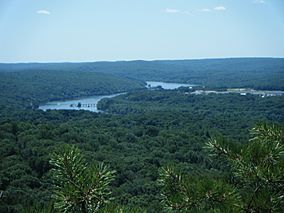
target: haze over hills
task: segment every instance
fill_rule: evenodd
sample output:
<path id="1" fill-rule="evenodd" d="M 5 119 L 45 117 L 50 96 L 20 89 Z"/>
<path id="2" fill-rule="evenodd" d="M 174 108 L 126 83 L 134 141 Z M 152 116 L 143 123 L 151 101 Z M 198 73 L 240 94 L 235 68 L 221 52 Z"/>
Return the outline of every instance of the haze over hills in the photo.
<path id="1" fill-rule="evenodd" d="M 228 58 L 226 59 L 211 59 L 189 60 L 169 60 L 147 61 L 138 60 L 134 61 L 100 62 L 70 63 L 30 63 L 8 64 L 0 64 L 0 72 L 14 72 L 31 70 L 44 71 L 53 70 L 62 71 L 94 72 L 141 80 L 150 80 L 174 82 L 183 82 L 192 83 L 204 86 L 213 87 L 250 87 L 258 89 L 265 89 L 284 90 L 284 58 Z"/>

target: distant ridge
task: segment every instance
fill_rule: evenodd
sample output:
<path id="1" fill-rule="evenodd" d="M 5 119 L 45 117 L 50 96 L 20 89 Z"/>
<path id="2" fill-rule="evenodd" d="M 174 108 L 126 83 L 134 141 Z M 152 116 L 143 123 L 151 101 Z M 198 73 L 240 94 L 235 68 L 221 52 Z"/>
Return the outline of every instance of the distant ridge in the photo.
<path id="1" fill-rule="evenodd" d="M 92 72 L 108 74 L 117 76 L 146 81 L 148 80 L 174 82 L 199 84 L 209 87 L 249 87 L 259 89 L 263 89 L 284 90 L 284 58 L 260 57 L 245 57 L 243 58 L 225 58 L 195 59 L 167 60 L 158 60 L 148 61 L 142 60 L 109 62 L 105 61 L 95 62 L 87 62 L 39 63 L 28 63 L 0 64 L 0 72 L 23 72 L 28 70 L 45 71 L 63 71 Z"/>
<path id="2" fill-rule="evenodd" d="M 130 60 L 113 60 L 107 61 L 109 60 L 93 61 L 89 61 L 79 62 L 81 61 L 74 62 L 70 61 L 54 62 L 33 62 L 35 61 L 27 62 L 0 62 L 0 65 L 23 65 L 27 64 L 36 65 L 42 64 L 40 65 L 47 64 L 55 64 L 53 65 L 60 64 L 81 64 L 100 63 L 117 63 L 126 62 L 124 63 L 133 62 L 158 62 L 173 61 L 177 62 L 182 61 L 201 61 L 220 60 L 230 60 L 249 59 L 255 59 L 259 60 L 272 59 L 284 59 L 284 57 L 223 57 L 219 58 L 199 58 L 189 59 L 191 58 L 185 59 L 151 59 L 147 60 L 142 59 Z"/>

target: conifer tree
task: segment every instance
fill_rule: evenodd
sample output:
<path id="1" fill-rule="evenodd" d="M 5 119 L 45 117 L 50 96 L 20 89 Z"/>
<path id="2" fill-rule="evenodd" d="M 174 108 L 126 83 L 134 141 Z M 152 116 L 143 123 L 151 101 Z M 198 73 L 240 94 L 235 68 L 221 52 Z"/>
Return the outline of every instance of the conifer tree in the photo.
<path id="1" fill-rule="evenodd" d="M 221 178 L 200 176 L 194 177 L 187 175 L 183 175 L 170 167 L 163 168 L 160 172 L 160 182 L 164 204 L 167 208 L 172 210 L 189 211 L 239 212 L 284 212 L 284 135 L 283 126 L 260 124 L 251 130 L 251 139 L 245 144 L 237 148 L 232 144 L 220 139 L 210 139 L 205 148 L 209 153 L 212 160 L 220 160 L 219 162 L 226 164 L 230 178 L 225 177 Z"/>
<path id="2" fill-rule="evenodd" d="M 109 186 L 114 178 L 114 171 L 109 170 L 109 168 L 102 163 L 98 164 L 87 165 L 84 158 L 79 149 L 73 146 L 66 145 L 59 151 L 52 155 L 50 162 L 53 167 L 51 171 L 54 187 L 53 194 L 54 202 L 55 200 L 54 208 L 59 210 L 61 212 L 80 212 L 85 213 L 98 211 L 104 205 L 109 202 L 111 193 Z"/>

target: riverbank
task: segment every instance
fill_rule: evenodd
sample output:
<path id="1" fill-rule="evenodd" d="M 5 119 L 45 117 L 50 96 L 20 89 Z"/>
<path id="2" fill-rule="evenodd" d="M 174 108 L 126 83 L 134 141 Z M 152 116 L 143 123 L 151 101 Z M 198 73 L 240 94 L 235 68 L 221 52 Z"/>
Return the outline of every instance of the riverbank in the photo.
<path id="1" fill-rule="evenodd" d="M 211 90 L 205 90 L 207 89 L 199 90 L 193 90 L 198 85 L 190 84 L 172 83 L 166 82 L 146 81 L 146 88 L 151 90 L 154 89 L 159 89 L 172 90 L 177 89 L 181 87 L 190 89 L 189 91 L 184 93 L 187 95 L 197 95 L 220 94 L 228 94 L 232 93 L 239 94 L 244 96 L 249 94 L 253 95 L 257 95 L 263 97 L 280 96 L 284 95 L 284 91 L 274 91 L 256 90 L 248 88 L 230 88 L 223 91 Z M 117 93 L 115 94 L 85 97 L 69 100 L 55 101 L 49 102 L 45 104 L 39 106 L 39 109 L 46 111 L 47 110 L 86 110 L 94 112 L 103 112 L 100 110 L 98 110 L 97 105 L 99 101 L 105 98 L 111 98 L 127 93 Z"/>

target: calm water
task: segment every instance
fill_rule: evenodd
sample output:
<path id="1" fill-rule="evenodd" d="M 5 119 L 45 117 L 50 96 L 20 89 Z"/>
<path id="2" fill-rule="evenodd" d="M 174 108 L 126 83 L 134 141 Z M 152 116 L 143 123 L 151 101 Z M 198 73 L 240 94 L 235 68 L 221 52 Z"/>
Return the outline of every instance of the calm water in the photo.
<path id="1" fill-rule="evenodd" d="M 46 111 L 47 110 L 88 110 L 94 112 L 100 112 L 97 108 L 97 104 L 101 99 L 106 98 L 111 98 L 122 94 L 124 93 L 118 93 L 120 94 L 115 94 L 103 96 L 95 96 L 87 97 L 79 99 L 61 101 L 57 101 L 49 102 L 45 104 L 39 106 L 39 109 Z M 183 86 L 184 87 L 191 87 L 195 85 L 187 84 L 169 83 L 161 82 L 147 81 L 147 87 L 150 88 L 160 86 L 164 89 L 175 89 Z M 78 103 L 80 103 L 82 107 L 78 107 Z"/>
<path id="2" fill-rule="evenodd" d="M 189 84 L 173 83 L 158 82 L 152 81 L 147 81 L 146 84 L 147 82 L 147 87 L 150 88 L 161 86 L 164 90 L 165 89 L 171 90 L 176 89 L 180 87 L 192 87 L 196 85 Z"/>
<path id="3" fill-rule="evenodd" d="M 49 102 L 43 105 L 39 106 L 39 109 L 46 111 L 47 110 L 88 110 L 94 112 L 99 112 L 99 110 L 97 108 L 97 104 L 101 99 L 106 98 L 111 98 L 122 94 L 124 93 L 121 93 L 117 94 L 101 96 L 95 96 L 87 97 L 79 99 L 70 100 L 62 101 L 57 101 Z M 81 107 L 78 107 L 78 103 L 82 104 L 81 105 Z"/>
<path id="4" fill-rule="evenodd" d="M 72 100 L 60 101 L 49 102 L 40 106 L 39 105 L 39 109 L 46 111 L 47 110 L 88 110 L 94 112 L 100 112 L 97 108 L 97 104 L 101 99 L 106 98 L 110 98 L 126 93 L 120 93 L 116 94 L 101 96 L 94 96 L 77 99 Z M 220 92 L 216 91 L 212 91 L 200 90 L 190 93 L 191 94 L 206 94 L 213 93 L 222 94 L 235 93 L 239 93 L 243 95 L 250 94 L 259 95 L 263 97 L 272 96 L 284 95 L 284 91 L 261 91 L 249 89 L 231 89 L 231 90 Z M 150 81 L 147 81 L 147 88 L 153 88 L 159 86 L 160 86 L 164 89 L 170 89 L 168 90 L 176 89 L 180 87 L 192 87 L 196 85 L 188 84 L 170 83 Z M 82 107 L 78 107 L 78 103 L 80 103 Z"/>

